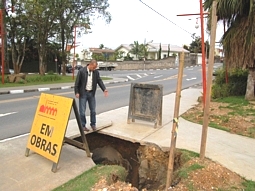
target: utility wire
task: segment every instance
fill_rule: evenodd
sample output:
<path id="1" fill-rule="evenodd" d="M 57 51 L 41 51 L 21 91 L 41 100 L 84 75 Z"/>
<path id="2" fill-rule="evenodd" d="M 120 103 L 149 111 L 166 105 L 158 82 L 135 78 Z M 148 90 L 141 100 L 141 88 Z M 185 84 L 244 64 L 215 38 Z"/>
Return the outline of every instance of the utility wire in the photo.
<path id="1" fill-rule="evenodd" d="M 173 24 L 184 31 L 188 33 L 192 36 L 194 35 L 183 28 L 179 26 L 175 23 L 160 13 L 145 3 L 141 0 L 138 0 L 153 11 L 159 15 Z"/>

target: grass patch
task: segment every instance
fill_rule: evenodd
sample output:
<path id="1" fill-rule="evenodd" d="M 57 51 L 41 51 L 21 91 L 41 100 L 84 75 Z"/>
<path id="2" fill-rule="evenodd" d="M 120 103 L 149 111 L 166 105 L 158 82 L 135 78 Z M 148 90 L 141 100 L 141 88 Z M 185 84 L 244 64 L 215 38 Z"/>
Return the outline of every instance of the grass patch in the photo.
<path id="1" fill-rule="evenodd" d="M 255 135 L 254 129 L 253 127 L 249 129 L 249 127 L 247 127 L 247 132 L 244 126 L 245 131 L 235 131 L 234 126 L 233 128 L 232 120 L 237 120 L 235 119 L 241 118 L 247 121 L 247 119 L 250 123 L 254 123 L 255 110 L 253 102 L 248 102 L 250 101 L 245 100 L 243 96 L 233 96 L 231 97 L 226 97 L 215 99 L 211 102 L 216 103 L 224 103 L 222 104 L 218 104 L 217 109 L 213 107 L 211 109 L 209 116 L 209 126 L 214 128 L 228 132 L 233 132 L 233 133 L 242 135 L 250 137 L 254 137 Z M 201 124 L 202 126 L 203 122 L 203 112 L 201 112 L 201 105 L 198 107 L 193 108 L 182 115 L 183 118 L 194 123 Z"/>
<path id="2" fill-rule="evenodd" d="M 181 168 L 178 173 L 178 175 L 180 178 L 184 178 L 184 179 L 188 178 L 188 174 L 193 171 L 204 168 L 205 167 L 197 163 L 194 164 L 190 166 Z"/>
<path id="3" fill-rule="evenodd" d="M 252 127 L 248 129 L 248 133 L 250 136 L 251 137 L 255 137 L 255 127 Z"/>
<path id="4" fill-rule="evenodd" d="M 85 191 L 89 191 L 100 179 L 104 178 L 108 181 L 107 182 L 109 185 L 113 183 L 111 179 L 111 175 L 113 174 L 118 176 L 120 181 L 125 181 L 127 174 L 127 172 L 124 167 L 119 166 L 115 165 L 97 165 L 80 175 L 64 184 L 54 189 L 53 191 L 81 191 L 79 190 Z"/>
<path id="5" fill-rule="evenodd" d="M 230 131 L 230 130 L 217 124 L 218 123 L 210 122 L 209 125 L 210 127 L 221 130 L 228 132 Z"/>
<path id="6" fill-rule="evenodd" d="M 188 161 L 193 158 L 198 157 L 199 157 L 199 154 L 195 152 L 184 149 L 178 149 L 180 150 L 182 154 L 181 159 L 182 157 L 183 163 L 184 163 Z"/>
<path id="7" fill-rule="evenodd" d="M 26 77 L 26 81 L 24 81 L 17 83 L 9 83 L 7 80 L 7 78 L 5 78 L 5 82 L 4 84 L 0 84 L 0 88 L 7 87 L 17 87 L 22 86 L 39 85 L 48 84 L 65 83 L 74 83 L 76 78 L 76 76 L 74 76 L 74 80 L 72 76 L 65 76 L 54 74 L 47 74 L 43 76 L 42 76 L 38 74 L 27 74 Z M 104 80 L 109 80 L 113 78 L 105 77 L 101 77 L 103 81 Z"/>
<path id="8" fill-rule="evenodd" d="M 240 106 L 245 106 L 249 105 L 249 101 L 245 100 L 243 96 L 229 96 L 231 97 L 226 97 L 215 99 L 212 101 L 224 103 L 228 103 L 231 106 L 239 105 Z"/>
<path id="9" fill-rule="evenodd" d="M 255 189 L 255 182 L 250 180 L 246 180 L 242 183 L 245 188 L 244 190 L 247 191 L 254 191 Z"/>

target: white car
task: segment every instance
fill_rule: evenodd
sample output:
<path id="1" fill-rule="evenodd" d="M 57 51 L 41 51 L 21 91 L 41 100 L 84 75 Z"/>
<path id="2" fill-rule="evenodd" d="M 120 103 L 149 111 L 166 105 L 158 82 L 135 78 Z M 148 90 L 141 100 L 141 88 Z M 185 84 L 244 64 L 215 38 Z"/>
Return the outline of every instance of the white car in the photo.
<path id="1" fill-rule="evenodd" d="M 9 69 L 9 73 L 12 74 L 14 74 L 14 70 L 13 69 Z M 3 66 L 0 66 L 0 70 L 2 73 L 2 69 L 1 71 L 2 67 Z"/>

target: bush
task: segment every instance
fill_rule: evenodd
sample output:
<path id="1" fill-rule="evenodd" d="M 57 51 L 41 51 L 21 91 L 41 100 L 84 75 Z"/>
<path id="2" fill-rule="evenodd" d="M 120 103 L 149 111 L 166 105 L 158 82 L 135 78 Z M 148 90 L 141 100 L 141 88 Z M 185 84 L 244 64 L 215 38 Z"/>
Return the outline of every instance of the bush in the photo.
<path id="1" fill-rule="evenodd" d="M 49 70 L 47 74 L 50 75 L 54 75 L 54 73 L 51 69 L 50 72 Z"/>
<path id="2" fill-rule="evenodd" d="M 217 75 L 216 75 L 214 83 L 212 87 L 212 98 L 216 98 L 234 96 L 244 96 L 246 92 L 247 81 L 248 75 L 248 70 L 236 69 L 231 70 L 228 74 L 228 84 L 226 84 L 225 68 L 221 70 L 217 71 Z"/>
<path id="3" fill-rule="evenodd" d="M 48 75 L 40 76 L 41 75 L 27 78 L 27 82 L 43 82 L 56 81 L 61 80 L 61 76 L 54 74 L 55 75 L 46 74 Z"/>

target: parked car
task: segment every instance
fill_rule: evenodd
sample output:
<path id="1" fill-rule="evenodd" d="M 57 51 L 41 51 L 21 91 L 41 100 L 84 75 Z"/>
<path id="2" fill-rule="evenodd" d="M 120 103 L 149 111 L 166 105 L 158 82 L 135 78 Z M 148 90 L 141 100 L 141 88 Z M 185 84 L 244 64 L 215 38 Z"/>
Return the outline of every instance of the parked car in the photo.
<path id="1" fill-rule="evenodd" d="M 13 69 L 9 69 L 10 74 L 14 74 L 14 70 Z"/>
<path id="2" fill-rule="evenodd" d="M 71 64 L 67 64 L 66 67 L 66 72 L 68 73 L 72 73 L 73 70 L 71 69 L 73 69 Z"/>
<path id="3" fill-rule="evenodd" d="M 14 74 L 14 70 L 13 69 L 9 69 L 9 74 Z M 1 65 L 0 68 L 0 74 L 2 71 L 2 69 L 1 71 L 2 67 Z"/>
<path id="4" fill-rule="evenodd" d="M 76 65 L 75 68 L 77 70 L 79 70 L 84 67 L 81 65 Z"/>

